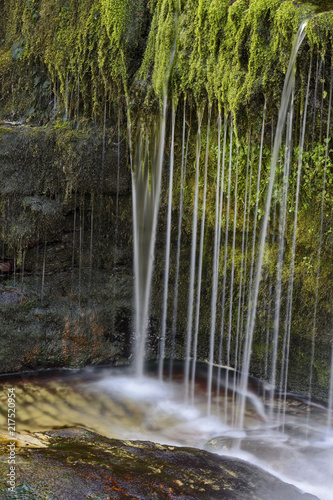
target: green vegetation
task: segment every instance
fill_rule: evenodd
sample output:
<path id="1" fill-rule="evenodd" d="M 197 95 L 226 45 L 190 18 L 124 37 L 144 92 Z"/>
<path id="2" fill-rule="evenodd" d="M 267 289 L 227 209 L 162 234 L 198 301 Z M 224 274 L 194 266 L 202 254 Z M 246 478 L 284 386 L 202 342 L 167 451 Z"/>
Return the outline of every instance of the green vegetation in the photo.
<path id="1" fill-rule="evenodd" d="M 187 131 L 190 124 L 188 159 L 184 198 L 183 239 L 188 246 L 191 231 L 195 170 L 197 114 L 205 109 L 202 124 L 199 203 L 199 217 L 202 213 L 202 191 L 208 102 L 212 107 L 206 221 L 207 234 L 204 252 L 206 283 L 210 282 L 215 203 L 217 156 L 216 113 L 234 117 L 233 161 L 238 148 L 238 191 L 235 290 L 239 287 L 241 261 L 242 227 L 248 155 L 252 165 L 252 183 L 250 201 L 251 217 L 255 207 L 262 113 L 265 103 L 267 109 L 258 215 L 259 229 L 270 166 L 271 139 L 270 131 L 275 128 L 283 84 L 293 41 L 301 22 L 307 18 L 306 36 L 297 60 L 295 99 L 295 124 L 288 206 L 285 256 L 288 265 L 291 255 L 292 227 L 294 216 L 299 134 L 308 75 L 311 68 L 307 139 L 303 160 L 295 268 L 295 310 L 293 316 L 292 346 L 303 360 L 311 342 L 314 295 L 316 291 L 321 200 L 325 163 L 327 176 L 324 200 L 323 247 L 320 264 L 318 318 L 316 336 L 330 349 L 332 308 L 329 292 L 333 287 L 333 277 L 331 272 L 333 187 L 333 151 L 329 142 L 327 159 L 323 125 L 327 121 L 333 28 L 333 16 L 330 2 L 311 1 L 306 3 L 289 0 L 85 0 L 9 0 L 0 4 L 0 118 L 54 126 L 36 133 L 29 130 L 22 148 L 18 150 L 13 133 L 7 128 L 0 128 L 0 140 L 7 140 L 4 155 L 12 154 L 19 171 L 25 163 L 27 151 L 36 158 L 43 158 L 42 167 L 36 163 L 33 167 L 43 171 L 43 178 L 37 187 L 34 175 L 27 171 L 21 185 L 12 173 L 4 178 L 7 191 L 1 194 L 1 208 L 4 215 L 9 194 L 20 197 L 59 191 L 64 195 L 98 194 L 101 188 L 101 162 L 104 144 L 101 129 L 106 120 L 109 141 L 117 142 L 114 126 L 120 110 L 122 138 L 126 131 L 125 115 L 149 128 L 155 123 L 157 112 L 166 90 L 178 105 L 177 128 L 175 147 L 175 178 L 174 201 L 176 209 L 179 200 L 182 126 L 181 122 L 182 106 L 186 102 Z M 56 215 L 51 211 L 52 203 L 35 203 L 28 199 L 14 207 L 19 214 L 6 236 L 8 243 L 17 253 L 21 244 L 25 245 L 44 229 L 56 224 Z M 265 278 L 260 292 L 265 304 L 270 304 L 269 284 L 276 274 L 276 266 L 270 264 L 277 255 L 278 218 L 280 205 L 276 202 L 276 222 L 271 216 L 268 238 L 275 241 L 265 255 Z M 260 346 L 268 321 L 266 312 L 261 310 L 253 354 L 260 366 Z M 209 331 L 209 306 L 201 319 L 202 337 L 206 342 Z M 327 379 L 327 364 L 316 361 L 320 385 Z M 234 194 L 236 161 L 232 163 L 231 200 Z M 289 277 L 287 265 L 282 278 L 285 292 Z M 85 147 L 79 146 L 88 129 L 91 134 Z M 165 182 L 162 192 L 162 219 L 167 190 Z M 253 216 L 249 224 L 249 246 L 252 242 Z M 278 190 L 281 190 L 283 172 L 278 169 Z M 186 291 L 184 286 L 181 309 L 186 310 Z M 226 230 L 225 209 L 222 218 L 222 237 Z M 185 256 L 180 273 L 187 273 Z M 210 304 L 208 284 L 203 293 Z M 185 319 L 180 318 L 180 331 L 184 330 Z M 229 150 L 228 145 L 225 153 L 227 170 Z M 202 349 L 199 356 L 204 359 L 208 354 Z M 228 282 L 232 264 L 228 259 Z M 229 225 L 229 246 L 233 227 Z M 13 150 L 20 154 L 17 162 Z M 26 194 L 26 186 L 34 184 Z M 115 172 L 116 158 L 111 166 Z M 235 215 L 232 205 L 229 214 Z M 132 131 L 135 138 L 135 122 Z"/>
<path id="2" fill-rule="evenodd" d="M 27 1 L 11 0 L 1 4 L 0 84 L 2 92 L 1 114 L 7 118 L 19 113 L 39 120 L 46 107 L 53 108 L 53 114 L 75 120 L 78 111 L 84 117 L 102 116 L 106 98 L 116 101 L 123 96 L 128 100 L 150 101 L 156 97 L 161 98 L 164 92 L 167 72 L 171 71 L 170 85 L 175 94 L 193 97 L 195 102 L 200 104 L 204 101 L 216 102 L 221 109 L 233 111 L 239 127 L 254 119 L 258 107 L 266 100 L 270 109 L 275 110 L 278 105 L 292 42 L 301 21 L 315 12 L 312 4 L 296 3 L 290 0 L 189 0 L 153 0 L 147 3 L 143 0 L 55 0 Z M 300 73 L 307 74 L 310 53 L 319 53 L 323 56 L 331 50 L 333 19 L 331 12 L 311 16 L 307 29 L 307 41 L 301 54 Z M 176 54 L 171 68 L 170 57 L 176 41 Z M 49 116 L 41 117 L 47 121 L 52 115 L 49 109 Z M 301 77 L 299 83 L 300 88 L 305 80 Z"/>

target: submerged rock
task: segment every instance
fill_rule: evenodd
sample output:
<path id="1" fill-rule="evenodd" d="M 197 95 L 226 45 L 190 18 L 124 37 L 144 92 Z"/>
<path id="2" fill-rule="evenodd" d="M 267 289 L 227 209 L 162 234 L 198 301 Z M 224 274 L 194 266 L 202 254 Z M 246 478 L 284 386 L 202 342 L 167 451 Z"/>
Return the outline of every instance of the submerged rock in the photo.
<path id="1" fill-rule="evenodd" d="M 234 458 L 219 456 L 209 452 L 192 448 L 176 447 L 141 441 L 123 441 L 107 438 L 95 433 L 79 428 L 52 430 L 33 437 L 30 445 L 27 439 L 28 447 L 17 448 L 16 474 L 16 497 L 28 500 L 43 498 L 61 498 L 75 500 L 82 500 L 87 498 L 121 500 L 126 498 L 135 499 L 173 499 L 284 500 L 316 500 L 315 495 L 303 494 L 295 487 L 284 483 L 266 472 L 244 461 Z M 4 478 L 8 467 L 7 457 L 4 453 L 0 458 L 0 470 Z M 7 493 L 5 485 L 0 486 L 1 499 L 13 498 L 12 493 Z"/>

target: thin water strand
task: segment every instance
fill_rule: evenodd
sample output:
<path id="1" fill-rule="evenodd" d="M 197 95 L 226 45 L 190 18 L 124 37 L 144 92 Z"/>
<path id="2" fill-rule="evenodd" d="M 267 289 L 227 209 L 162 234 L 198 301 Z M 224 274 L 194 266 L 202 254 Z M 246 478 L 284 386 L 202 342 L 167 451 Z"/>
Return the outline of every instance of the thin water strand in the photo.
<path id="1" fill-rule="evenodd" d="M 221 376 L 222 354 L 224 335 L 224 325 L 226 294 L 227 269 L 228 249 L 229 227 L 230 206 L 231 200 L 231 187 L 232 177 L 233 143 L 233 117 L 231 116 L 230 130 L 229 149 L 229 157 L 228 180 L 227 200 L 224 245 L 223 279 L 222 290 L 221 317 L 220 335 L 219 342 L 218 364 L 217 383 L 217 388 L 216 392 L 217 396 L 217 402 L 220 392 Z M 219 405 L 218 410 L 219 412 Z"/>
<path id="2" fill-rule="evenodd" d="M 225 422 L 227 422 L 228 413 L 228 402 L 229 378 L 230 361 L 231 353 L 232 322 L 233 304 L 234 283 L 235 265 L 235 259 L 236 237 L 237 216 L 237 212 L 238 180 L 239 156 L 239 150 L 237 147 L 236 171 L 234 201 L 234 221 L 233 228 L 232 251 L 232 265 L 231 270 L 230 289 L 229 308 L 228 329 L 227 342 L 226 365 L 225 388 L 224 406 L 225 414 Z"/>
<path id="3" fill-rule="evenodd" d="M 89 290 L 91 290 L 92 269 L 93 257 L 93 247 L 94 227 L 94 194 L 92 194 L 91 202 L 90 231 L 90 237 L 89 258 Z"/>
<path id="4" fill-rule="evenodd" d="M 114 255 L 115 253 L 114 261 L 114 265 L 115 267 L 117 261 L 118 245 L 118 236 L 119 214 L 119 197 L 120 175 L 120 144 L 121 140 L 120 127 L 120 109 L 118 109 L 118 124 L 117 147 L 117 169 L 116 192 L 116 204 L 115 227 L 115 246 Z M 117 108 L 120 108 L 119 104 Z"/>
<path id="5" fill-rule="evenodd" d="M 76 127 L 79 128 L 79 111 L 80 97 L 79 99 L 80 91 L 80 79 L 78 75 L 77 84 L 77 101 L 76 118 Z"/>
<path id="6" fill-rule="evenodd" d="M 305 36 L 305 32 L 306 22 L 301 24 L 294 42 L 290 59 L 285 80 L 275 137 L 271 163 L 270 176 L 267 194 L 265 210 L 259 245 L 259 252 L 255 277 L 253 288 L 250 292 L 251 298 L 250 307 L 248 312 L 249 318 L 247 332 L 246 350 L 244 350 L 242 372 L 240 384 L 240 400 L 238 416 L 238 425 L 242 428 L 244 423 L 245 397 L 248 380 L 255 320 L 263 257 L 269 214 L 277 164 L 285 121 L 291 95 L 294 87 L 295 75 L 294 71 L 297 54 Z"/>
<path id="7" fill-rule="evenodd" d="M 201 292 L 202 271 L 203 259 L 203 252 L 205 228 L 206 208 L 207 186 L 208 165 L 210 136 L 211 105 L 209 105 L 208 112 L 206 147 L 205 160 L 204 183 L 202 207 L 202 213 L 200 237 L 198 266 L 197 283 L 197 293 L 196 308 L 195 323 L 194 336 L 193 349 L 192 364 L 191 387 L 191 403 L 194 404 L 195 379 L 197 355 L 200 310 Z"/>
<path id="8" fill-rule="evenodd" d="M 302 127 L 300 136 L 298 162 L 295 201 L 293 231 L 292 242 L 291 259 L 289 271 L 289 276 L 287 302 L 285 326 L 285 330 L 284 335 L 286 347 L 285 362 L 285 368 L 282 364 L 281 385 L 281 390 L 283 394 L 283 408 L 286 408 L 287 387 L 289 364 L 289 349 L 291 328 L 292 306 L 293 295 L 294 277 L 296 246 L 296 239 L 300 188 L 301 180 L 301 176 L 305 135 L 309 97 L 311 74 L 311 62 L 310 64 L 305 101 Z M 283 427 L 285 424 L 285 412 L 283 412 Z"/>
<path id="9" fill-rule="evenodd" d="M 221 223 L 222 213 L 223 198 L 224 180 L 225 160 L 227 133 L 227 118 L 225 115 L 224 124 L 224 135 L 222 153 L 222 168 L 220 166 L 221 162 L 221 114 L 219 110 L 218 123 L 218 147 L 217 168 L 216 191 L 215 220 L 214 243 L 213 266 L 213 281 L 212 288 L 211 311 L 210 346 L 209 344 L 209 360 L 207 382 L 207 415 L 211 415 L 212 385 L 215 341 L 216 327 L 217 293 L 218 287 L 218 275 L 220 251 Z M 221 182 L 220 179 L 220 168 L 221 168 Z"/>
<path id="10" fill-rule="evenodd" d="M 328 405 L 327 418 L 327 427 L 328 431 L 333 425 L 333 341 L 332 341 L 331 362 L 330 376 L 329 393 Z"/>
<path id="11" fill-rule="evenodd" d="M 246 291 L 248 290 L 247 273 L 248 262 L 249 246 L 250 224 L 251 204 L 252 182 L 253 162 L 251 159 L 250 164 L 250 170 L 249 191 L 248 200 L 247 217 L 246 238 L 245 245 L 244 268 L 244 275 L 242 297 L 242 307 L 240 327 L 239 332 L 240 337 L 239 342 L 239 350 L 237 365 L 241 368 L 241 357 L 242 351 L 241 346 L 244 339 L 245 332 L 244 331 L 244 325 L 246 310 L 245 312 L 246 306 L 245 307 L 246 299 Z"/>
<path id="12" fill-rule="evenodd" d="M 257 224 L 258 222 L 259 200 L 260 194 L 261 172 L 262 165 L 263 147 L 265 126 L 266 108 L 266 101 L 265 103 L 263 113 L 261 132 L 260 148 L 257 177 L 256 193 L 256 197 L 254 217 L 254 223 L 252 241 L 252 253 L 250 271 L 250 280 L 248 289 L 251 290 L 254 276 L 255 261 L 256 253 Z M 249 302 L 252 295 L 249 292 Z M 248 305 L 248 312 L 250 309 L 250 302 Z M 247 329 L 248 331 L 248 324 Z M 248 318 L 249 321 L 249 315 Z"/>
<path id="13" fill-rule="evenodd" d="M 103 194 L 104 184 L 104 179 L 105 159 L 106 139 L 106 123 L 107 109 L 107 105 L 106 96 L 105 98 L 104 106 L 103 125 L 102 146 L 102 153 L 101 174 L 101 191 Z"/>
<path id="14" fill-rule="evenodd" d="M 165 354 L 166 334 L 167 308 L 168 298 L 169 280 L 170 258 L 171 234 L 172 199 L 173 189 L 174 154 L 175 121 L 176 117 L 176 103 L 173 101 L 172 108 L 172 121 L 171 144 L 170 158 L 169 181 L 168 206 L 167 217 L 166 245 L 165 252 L 165 264 L 164 285 L 162 309 L 162 322 L 161 329 L 160 352 L 158 375 L 161 381 L 163 377 L 163 370 Z"/>
<path id="15" fill-rule="evenodd" d="M 190 386 L 189 382 L 190 368 L 190 362 L 192 338 L 193 318 L 194 294 L 196 260 L 196 250 L 198 215 L 199 180 L 200 166 L 201 142 L 201 126 L 203 111 L 198 111 L 198 125 L 196 145 L 195 176 L 195 184 L 194 203 L 192 223 L 192 234 L 191 249 L 190 270 L 188 303 L 187 323 L 187 327 L 185 355 L 185 360 L 184 381 L 185 385 L 184 389 L 185 395 L 185 401 L 188 402 L 189 398 L 189 390 Z"/>
<path id="16" fill-rule="evenodd" d="M 231 421 L 233 426 L 235 423 L 235 408 L 236 388 L 237 380 L 238 360 L 238 356 L 240 337 L 241 316 L 243 295 L 243 279 L 245 282 L 245 276 L 244 269 L 246 232 L 247 214 L 247 205 L 249 186 L 251 189 L 251 174 L 249 177 L 250 155 L 250 135 L 249 133 L 246 169 L 246 177 L 245 186 L 244 203 L 243 216 L 242 233 L 241 256 L 241 262 L 238 295 L 237 320 L 235 344 L 235 349 L 234 364 L 235 374 L 233 379 L 232 400 L 232 414 Z M 252 174 L 252 163 L 251 165 L 251 172 Z"/>
<path id="17" fill-rule="evenodd" d="M 186 151 L 185 148 L 185 142 L 186 122 L 185 118 L 186 114 L 186 101 L 184 102 L 183 117 L 182 149 L 181 172 L 181 180 L 179 210 L 179 212 L 177 242 L 176 267 L 176 271 L 174 287 L 173 313 L 172 320 L 171 356 L 169 371 L 169 377 L 172 378 L 173 367 L 173 363 L 175 355 L 175 347 L 176 335 L 178 304 L 178 287 L 179 281 L 180 259 L 181 240 L 182 230 L 183 206 L 184 191 L 187 161 L 188 147 L 189 145 L 190 129 L 188 131 L 186 146 Z"/>
<path id="18" fill-rule="evenodd" d="M 250 321 L 251 301 L 251 292 L 253 285 L 254 274 L 256 254 L 257 228 L 259 206 L 260 190 L 261 174 L 263 150 L 264 137 L 266 113 L 266 100 L 265 102 L 263 112 L 262 120 L 261 133 L 259 157 L 257 175 L 257 179 L 255 199 L 254 223 L 253 227 L 252 236 L 252 243 L 251 262 L 249 272 L 249 283 L 247 287 L 248 292 L 247 303 L 248 301 L 247 310 L 247 317 L 246 322 L 244 343 L 243 350 L 243 356 L 244 358 L 244 353 L 248 351 L 249 347 L 249 338 L 248 334 Z M 244 303 L 245 301 L 245 289 L 244 291 Z M 243 321 L 244 315 L 243 313 L 242 324 L 243 329 Z M 242 390 L 243 394 L 245 394 L 245 389 Z M 251 198 L 251 191 L 250 193 L 250 200 Z M 244 369 L 242 366 L 242 372 Z M 250 217 L 250 212 L 249 213 L 249 219 Z M 239 364 L 241 365 L 241 361 Z M 241 355 L 241 349 L 240 352 Z"/>
<path id="19" fill-rule="evenodd" d="M 41 295 L 41 300 L 43 303 L 44 295 L 45 278 L 46 264 L 46 235 L 44 238 L 43 261 L 42 272 Z"/>
<path id="20" fill-rule="evenodd" d="M 271 418 L 273 414 L 273 406 L 274 394 L 276 383 L 276 373 L 278 353 L 279 328 L 280 324 L 281 301 L 282 289 L 282 277 L 284 250 L 285 235 L 287 211 L 287 201 L 289 177 L 291 156 L 292 138 L 293 111 L 294 107 L 293 103 L 294 99 L 294 95 L 292 92 L 289 114 L 289 118 L 287 122 L 285 152 L 284 167 L 282 183 L 282 189 L 280 207 L 279 232 L 278 241 L 277 271 L 276 282 L 275 313 L 273 335 L 273 344 L 271 364 L 271 371 L 270 382 L 272 388 L 270 402 Z"/>

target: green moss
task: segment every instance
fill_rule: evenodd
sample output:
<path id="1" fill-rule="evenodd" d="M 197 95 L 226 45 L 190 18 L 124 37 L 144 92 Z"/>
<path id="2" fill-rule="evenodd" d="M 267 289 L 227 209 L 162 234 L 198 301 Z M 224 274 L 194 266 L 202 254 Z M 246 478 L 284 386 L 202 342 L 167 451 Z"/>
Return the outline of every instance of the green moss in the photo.
<path id="1" fill-rule="evenodd" d="M 100 162 L 94 160 L 98 141 L 98 158 L 102 158 L 101 149 L 103 142 L 97 132 L 86 148 L 80 147 L 81 133 L 63 124 L 62 119 L 75 120 L 96 116 L 96 122 L 103 123 L 105 104 L 110 115 L 121 108 L 121 103 L 126 99 L 131 120 L 154 130 L 158 105 L 167 89 L 174 100 L 187 103 L 186 118 L 191 127 L 184 198 L 184 242 L 191 232 L 195 170 L 195 141 L 198 110 L 207 109 L 207 101 L 212 105 L 212 124 L 219 109 L 224 116 L 234 115 L 239 158 L 238 198 L 235 291 L 240 280 L 242 219 L 249 130 L 251 126 L 251 143 L 252 177 L 256 180 L 258 166 L 261 114 L 265 101 L 267 106 L 267 120 L 259 201 L 263 203 L 270 165 L 269 130 L 276 117 L 292 45 L 299 25 L 312 11 L 308 5 L 295 6 L 292 0 L 181 0 L 152 0 L 148 5 L 142 0 L 52 0 L 28 1 L 10 0 L 1 4 L 0 28 L 2 33 L 0 51 L 1 113 L 7 118 L 29 116 L 44 123 L 54 119 L 56 128 L 45 132 L 45 146 L 43 150 L 33 133 L 19 152 L 18 168 L 25 164 L 27 152 L 43 158 L 43 179 L 38 189 L 42 192 L 60 190 L 100 193 Z M 295 276 L 295 307 L 292 340 L 300 338 L 309 342 L 318 264 L 318 239 L 325 147 L 317 143 L 321 123 L 314 121 L 314 144 L 304 152 L 299 214 Z M 321 76 L 327 97 L 331 60 L 333 15 L 325 12 L 310 17 L 306 30 L 307 35 L 299 52 L 295 96 L 295 115 L 298 127 L 311 56 L 312 57 L 311 106 L 316 102 L 313 90 L 316 63 L 323 59 Z M 324 246 L 321 263 L 319 310 L 327 322 L 332 308 L 328 294 L 333 281 L 330 269 L 332 244 L 331 234 L 333 197 L 332 163 L 329 157 L 327 165 L 328 174 L 325 201 Z M 209 191 L 207 195 L 205 264 L 207 277 L 211 272 L 211 253 L 214 223 L 217 156 L 217 137 L 212 125 L 209 155 Z M 298 150 L 294 148 L 293 157 L 286 238 L 286 269 L 282 286 L 287 287 L 291 243 Z M 20 233 L 28 243 L 36 231 L 35 214 L 28 205 L 8 234 L 17 245 Z M 260 292 L 266 306 L 269 280 L 275 278 L 276 266 L 270 264 L 277 256 L 277 240 L 264 257 L 265 279 Z M 206 135 L 206 114 L 202 126 L 202 150 L 200 162 L 200 180 L 203 176 Z M 176 138 L 176 165 L 181 165 L 181 123 Z M 14 175 L 5 175 L 4 180 L 10 193 L 18 187 Z M 255 213 L 256 183 L 253 179 L 250 201 L 251 217 Z M 267 321 L 266 312 L 261 310 L 258 319 L 258 332 L 263 332 Z M 208 335 L 209 311 L 209 307 L 202 317 L 203 337 Z M 327 343 L 327 324 L 317 328 L 319 339 Z M 179 200 L 179 167 L 175 172 L 175 199 Z M 278 223 L 270 220 L 270 239 L 278 233 Z M 235 165 L 233 163 L 231 197 L 235 188 Z M 48 150 L 55 152 L 56 163 L 48 159 Z M 254 222 L 251 218 L 249 229 L 250 247 Z M 231 263 L 227 261 L 227 282 L 230 277 Z M 199 215 L 202 211 L 202 188 L 201 184 Z M 0 128 L 0 135 L 14 135 Z M 226 223 L 224 210 L 222 224 L 225 233 Z M 249 273 L 251 255 L 249 250 L 247 268 Z M 323 121 L 325 121 L 328 106 L 324 106 Z M 205 300 L 210 303 L 208 285 Z M 258 212 L 259 221 L 263 212 L 262 205 Z M 113 133 L 110 128 L 107 134 L 110 140 Z M 186 292 L 182 298 L 186 310 Z M 221 249 L 221 270 L 224 257 Z M 229 239 L 233 231 L 229 225 Z"/>
<path id="2" fill-rule="evenodd" d="M 231 110 L 237 119 L 246 109 L 247 119 L 251 118 L 251 108 L 266 99 L 271 108 L 277 106 L 293 40 L 301 20 L 311 13 L 311 6 L 303 5 L 296 7 L 291 0 L 239 0 L 232 2 L 228 0 L 191 0 L 186 2 L 177 0 L 154 0 L 147 5 L 141 0 L 58 0 L 27 1 L 11 0 L 1 7 L 3 39 L 0 61 L 0 78 L 3 89 L 14 62 L 32 68 L 45 67 L 52 83 L 49 92 L 56 95 L 66 116 L 74 116 L 77 105 L 85 115 L 102 115 L 105 96 L 110 95 L 116 100 L 122 92 L 131 97 L 130 87 L 143 86 L 142 98 L 155 95 L 161 99 L 166 87 L 166 76 L 171 69 L 171 84 L 174 93 L 193 94 L 198 104 L 203 100 L 216 101 L 226 110 Z M 308 47 L 324 55 L 331 46 L 333 19 L 331 13 L 322 13 L 311 18 L 307 28 Z M 176 33 L 178 33 L 173 68 L 170 67 L 170 56 L 173 51 Z"/>
<path id="3" fill-rule="evenodd" d="M 37 65 L 46 67 L 52 81 L 52 91 L 62 99 L 66 111 L 70 114 L 70 95 L 76 97 L 76 101 L 81 100 L 84 113 L 88 115 L 101 112 L 106 93 L 117 96 L 119 92 L 127 91 L 129 78 L 138 67 L 141 59 L 142 43 L 142 34 L 149 22 L 143 0 L 129 0 L 125 1 L 115 0 L 67 0 L 60 1 L 50 0 L 23 2 L 12 0 L 2 8 L 1 14 L 7 21 L 4 25 L 4 44 L 3 55 L 0 59 L 0 76 L 5 77 L 3 66 L 8 69 L 9 53 L 14 60 L 22 60 L 29 66 Z"/>

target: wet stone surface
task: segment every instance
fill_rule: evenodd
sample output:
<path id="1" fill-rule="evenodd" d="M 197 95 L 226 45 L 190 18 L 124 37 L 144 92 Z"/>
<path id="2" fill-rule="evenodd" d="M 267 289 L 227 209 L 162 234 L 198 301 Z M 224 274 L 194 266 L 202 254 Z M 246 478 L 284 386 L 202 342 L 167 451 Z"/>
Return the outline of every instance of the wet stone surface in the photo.
<path id="1" fill-rule="evenodd" d="M 168 446 L 144 441 L 123 441 L 107 438 L 83 429 L 82 428 L 53 430 L 37 436 L 41 443 L 40 447 L 34 448 L 30 446 L 17 448 L 17 469 L 16 496 L 27 500 L 49 498 L 117 500 L 129 499 L 178 499 L 279 500 L 314 500 L 318 497 L 308 494 L 303 494 L 293 486 L 284 483 L 275 477 L 248 463 L 234 458 L 219 456 L 209 452 L 192 448 Z M 8 465 L 6 456 L 2 455 L 0 459 L 1 474 L 4 478 Z M 13 498 L 13 494 L 7 492 L 4 484 L 0 487 L 1 499 Z"/>
<path id="2" fill-rule="evenodd" d="M 26 297 L 20 290 L 16 289 L 7 289 L 1 286 L 0 287 L 0 304 L 19 304 L 25 302 L 26 302 L 27 298 Z"/>

